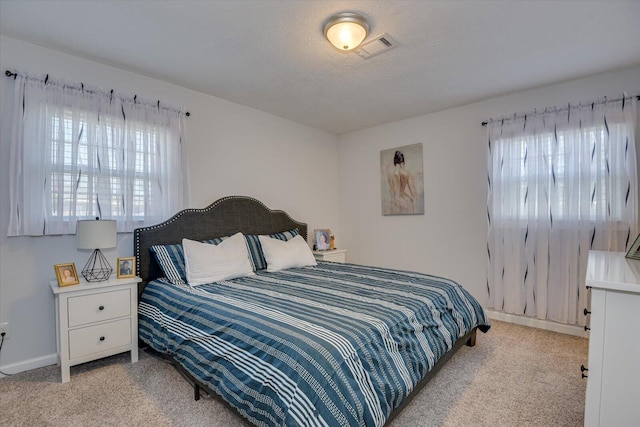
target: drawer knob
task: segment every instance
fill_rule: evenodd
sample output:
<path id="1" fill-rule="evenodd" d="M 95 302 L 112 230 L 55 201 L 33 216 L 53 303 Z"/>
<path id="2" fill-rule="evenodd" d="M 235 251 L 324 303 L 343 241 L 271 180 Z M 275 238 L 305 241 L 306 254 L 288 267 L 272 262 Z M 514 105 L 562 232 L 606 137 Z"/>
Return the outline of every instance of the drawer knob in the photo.
<path id="1" fill-rule="evenodd" d="M 588 367 L 587 369 L 582 363 L 580 370 L 581 368 L 581 372 L 588 371 Z"/>
<path id="2" fill-rule="evenodd" d="M 588 314 L 591 314 L 591 311 L 588 311 L 586 307 L 583 312 L 586 317 Z"/>
<path id="3" fill-rule="evenodd" d="M 583 372 L 581 375 L 582 378 L 588 378 L 588 375 L 585 375 Z"/>
<path id="4" fill-rule="evenodd" d="M 589 326 L 584 326 L 584 330 L 587 331 L 591 329 L 592 328 L 587 327 Z"/>
<path id="5" fill-rule="evenodd" d="M 98 307 L 100 308 L 99 309 L 100 311 L 104 310 L 104 306 L 102 305 Z"/>
<path id="6" fill-rule="evenodd" d="M 104 335 L 103 337 L 102 335 L 99 339 L 100 341 L 104 341 L 105 339 Z"/>

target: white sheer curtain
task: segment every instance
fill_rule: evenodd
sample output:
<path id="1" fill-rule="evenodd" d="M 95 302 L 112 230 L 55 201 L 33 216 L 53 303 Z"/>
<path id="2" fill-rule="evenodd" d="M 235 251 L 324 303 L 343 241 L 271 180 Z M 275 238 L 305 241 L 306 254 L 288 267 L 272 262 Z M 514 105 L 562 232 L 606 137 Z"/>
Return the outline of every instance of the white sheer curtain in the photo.
<path id="1" fill-rule="evenodd" d="M 184 112 L 162 105 L 87 86 L 18 74 L 15 78 L 11 140 L 10 203 L 11 208 L 8 235 L 75 234 L 77 220 L 97 217 L 117 220 L 118 232 L 130 231 L 139 226 L 161 222 L 184 207 L 185 199 L 185 168 L 183 144 L 185 139 Z"/>
<path id="2" fill-rule="evenodd" d="M 488 195 L 488 280 L 489 306 L 498 310 L 571 324 L 586 324 L 582 312 L 588 301 L 584 282 L 588 250 L 625 251 L 635 238 L 637 231 L 637 178 L 634 134 L 636 117 L 636 100 L 631 98 L 605 101 L 490 123 L 488 127 L 489 154 L 488 163 L 489 190 Z"/>

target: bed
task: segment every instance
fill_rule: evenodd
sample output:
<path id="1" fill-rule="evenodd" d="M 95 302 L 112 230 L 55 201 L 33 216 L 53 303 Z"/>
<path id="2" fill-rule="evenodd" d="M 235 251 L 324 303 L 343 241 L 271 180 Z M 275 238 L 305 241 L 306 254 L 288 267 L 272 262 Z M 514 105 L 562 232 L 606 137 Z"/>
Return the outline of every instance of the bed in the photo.
<path id="1" fill-rule="evenodd" d="M 133 246 L 140 278 L 139 337 L 142 343 L 171 360 L 193 385 L 197 397 L 200 389 L 223 400 L 252 425 L 317 426 L 382 426 L 392 420 L 453 354 L 463 345 L 475 346 L 476 330 L 487 331 L 490 325 L 479 303 L 458 284 L 450 280 L 425 274 L 344 263 L 325 262 L 277 271 L 267 271 L 257 236 L 266 236 L 286 242 L 307 238 L 307 226 L 282 211 L 271 210 L 254 198 L 229 195 L 202 209 L 186 209 L 160 225 L 135 229 Z M 171 251 L 179 249 L 183 238 L 215 245 L 238 232 L 245 235 L 254 273 L 247 276 L 191 287 L 183 277 L 168 268 L 164 258 L 180 257 Z"/>

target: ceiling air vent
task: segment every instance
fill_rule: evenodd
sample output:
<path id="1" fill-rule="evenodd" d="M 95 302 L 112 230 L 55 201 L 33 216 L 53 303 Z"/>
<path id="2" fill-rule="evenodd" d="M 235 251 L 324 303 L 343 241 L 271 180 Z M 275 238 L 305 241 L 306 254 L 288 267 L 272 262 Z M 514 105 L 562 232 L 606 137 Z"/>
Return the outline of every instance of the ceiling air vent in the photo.
<path id="1" fill-rule="evenodd" d="M 391 38 L 388 34 L 384 33 L 365 42 L 356 49 L 355 53 L 364 59 L 368 59 L 372 57 L 380 54 L 394 48 L 398 45 L 396 41 Z"/>

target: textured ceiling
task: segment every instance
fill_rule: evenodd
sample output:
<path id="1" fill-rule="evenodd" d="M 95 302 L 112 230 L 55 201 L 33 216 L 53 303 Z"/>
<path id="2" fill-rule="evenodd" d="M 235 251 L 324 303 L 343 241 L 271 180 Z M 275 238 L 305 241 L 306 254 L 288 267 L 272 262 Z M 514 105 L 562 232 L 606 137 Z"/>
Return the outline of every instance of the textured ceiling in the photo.
<path id="1" fill-rule="evenodd" d="M 498 95 L 634 65 L 640 64 L 640 1 L 283 1 L 279 0 L 237 1 L 70 1 L 0 0 L 0 34 L 56 49 L 194 89 L 337 134 L 344 133 L 473 102 Z M 354 54 L 337 52 L 323 37 L 322 25 L 329 16 L 339 11 L 358 11 L 370 20 L 372 37 L 387 31 L 400 46 L 367 61 Z"/>

